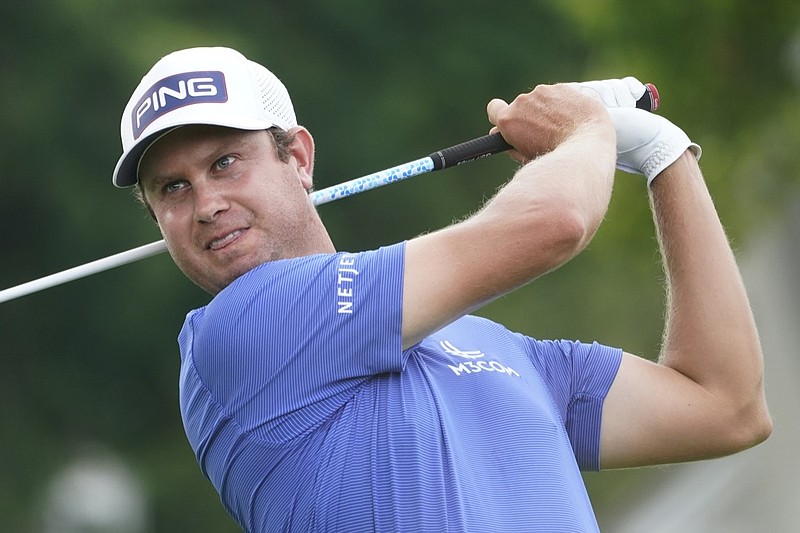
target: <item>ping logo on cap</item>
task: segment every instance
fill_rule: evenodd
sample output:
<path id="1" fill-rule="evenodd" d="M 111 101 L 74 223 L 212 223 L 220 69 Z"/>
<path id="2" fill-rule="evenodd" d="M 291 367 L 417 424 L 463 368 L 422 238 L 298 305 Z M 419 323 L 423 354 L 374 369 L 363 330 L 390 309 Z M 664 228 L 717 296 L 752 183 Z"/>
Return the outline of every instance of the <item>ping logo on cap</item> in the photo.
<path id="1" fill-rule="evenodd" d="M 131 121 L 134 139 L 138 138 L 146 127 L 165 114 L 179 108 L 198 103 L 225 103 L 228 98 L 224 74 L 219 71 L 200 71 L 176 74 L 165 78 L 157 82 L 148 89 L 132 110 Z"/>

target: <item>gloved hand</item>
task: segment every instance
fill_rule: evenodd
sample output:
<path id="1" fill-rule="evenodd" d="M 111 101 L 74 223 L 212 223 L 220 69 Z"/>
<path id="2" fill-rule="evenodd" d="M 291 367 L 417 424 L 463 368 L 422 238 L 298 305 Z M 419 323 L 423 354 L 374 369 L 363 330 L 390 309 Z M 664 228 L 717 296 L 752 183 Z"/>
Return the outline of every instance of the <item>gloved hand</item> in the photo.
<path id="1" fill-rule="evenodd" d="M 576 82 L 566 83 L 570 86 L 575 88 L 586 95 L 593 97 L 599 100 L 608 108 L 617 107 L 627 107 L 632 108 L 636 107 L 636 102 L 645 94 L 646 86 L 637 79 L 633 77 L 628 77 L 621 79 L 612 79 L 583 82 Z"/>
<path id="2" fill-rule="evenodd" d="M 699 161 L 702 151 L 700 146 L 692 142 L 682 130 L 663 117 L 635 108 L 636 102 L 645 94 L 646 86 L 634 77 L 627 77 L 622 79 L 613 79 L 584 82 L 575 82 L 569 84 L 582 92 L 599 100 L 606 106 L 615 126 L 617 137 L 617 168 L 627 172 L 646 175 L 648 187 L 657 175 L 677 159 L 689 147 Z"/>
<path id="3" fill-rule="evenodd" d="M 608 111 L 615 126 L 617 137 L 617 168 L 630 173 L 643 174 L 647 179 L 648 186 L 650 186 L 654 178 L 668 166 L 678 159 L 687 148 L 691 149 L 696 159 L 700 159 L 702 152 L 701 147 L 690 140 L 684 131 L 663 117 L 638 109 L 615 107 L 609 107 Z"/>

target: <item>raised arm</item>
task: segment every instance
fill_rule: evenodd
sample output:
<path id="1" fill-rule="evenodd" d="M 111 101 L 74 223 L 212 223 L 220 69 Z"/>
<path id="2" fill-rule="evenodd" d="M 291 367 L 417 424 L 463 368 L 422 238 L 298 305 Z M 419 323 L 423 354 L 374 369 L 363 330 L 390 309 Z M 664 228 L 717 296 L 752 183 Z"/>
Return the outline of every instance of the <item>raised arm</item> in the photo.
<path id="1" fill-rule="evenodd" d="M 627 354 L 605 402 L 601 434 L 601 468 L 613 468 L 687 461 L 721 456 L 745 449 L 764 440 L 772 429 L 763 391 L 763 361 L 757 331 L 737 265 L 693 152 L 682 148 L 676 152 L 661 151 L 675 161 L 661 172 L 651 171 L 651 201 L 666 274 L 668 295 L 666 324 L 661 354 L 658 364 Z M 626 111 L 614 119 L 618 127 L 632 127 L 637 120 L 651 121 L 653 117 Z M 662 119 L 666 128 L 676 128 Z"/>
<path id="2" fill-rule="evenodd" d="M 408 347 L 455 319 L 561 265 L 583 249 L 590 240 L 607 210 L 614 173 L 615 133 L 605 108 L 598 102 L 565 85 L 536 87 L 533 92 L 518 96 L 510 105 L 494 99 L 487 108 L 489 119 L 515 149 L 512 154 L 523 165 L 505 187 L 477 213 L 464 221 L 409 241 L 406 250 L 403 302 L 403 345 Z"/>

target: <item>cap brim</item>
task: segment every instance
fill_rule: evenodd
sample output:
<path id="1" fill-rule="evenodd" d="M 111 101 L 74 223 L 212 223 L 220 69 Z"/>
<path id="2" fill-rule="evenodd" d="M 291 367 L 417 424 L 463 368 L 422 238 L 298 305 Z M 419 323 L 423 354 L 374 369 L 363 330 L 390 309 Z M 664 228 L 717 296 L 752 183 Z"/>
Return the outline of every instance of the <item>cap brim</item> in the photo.
<path id="1" fill-rule="evenodd" d="M 173 128 L 171 129 L 154 133 L 144 138 L 138 143 L 127 153 L 122 156 L 118 162 L 114 171 L 113 178 L 113 184 L 117 187 L 123 188 L 135 185 L 138 181 L 138 165 L 141 158 L 144 153 L 150 145 Z"/>
<path id="2" fill-rule="evenodd" d="M 190 125 L 212 125 L 251 131 L 265 129 L 276 126 L 275 121 L 256 120 L 247 118 L 231 119 L 231 117 L 221 117 L 217 119 L 193 122 L 188 124 L 180 122 L 175 124 L 164 125 L 164 127 L 142 138 L 126 153 L 121 156 L 115 168 L 112 181 L 116 187 L 123 188 L 138 184 L 138 169 L 140 160 L 149 147 L 162 137 L 178 127 Z"/>

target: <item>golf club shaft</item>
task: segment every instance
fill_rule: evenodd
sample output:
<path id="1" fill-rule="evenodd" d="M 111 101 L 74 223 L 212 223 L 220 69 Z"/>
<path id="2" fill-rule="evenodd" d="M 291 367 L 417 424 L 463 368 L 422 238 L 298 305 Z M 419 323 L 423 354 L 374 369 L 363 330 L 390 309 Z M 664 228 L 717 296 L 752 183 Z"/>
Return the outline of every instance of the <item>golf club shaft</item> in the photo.
<path id="1" fill-rule="evenodd" d="M 485 136 L 435 152 L 427 157 L 396 166 L 311 193 L 310 197 L 314 205 L 320 205 L 422 174 L 439 170 L 507 150 L 511 148 L 499 134 Z M 159 254 L 167 250 L 164 240 L 160 240 L 28 282 L 0 291 L 0 303 L 34 293 Z"/>
<path id="2" fill-rule="evenodd" d="M 97 260 L 25 283 L 0 291 L 0 303 L 14 299 L 91 275 L 162 253 L 166 250 L 165 242 L 161 240 Z"/>

